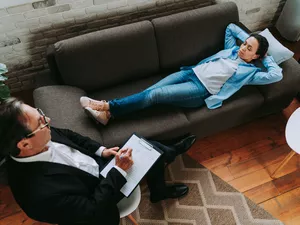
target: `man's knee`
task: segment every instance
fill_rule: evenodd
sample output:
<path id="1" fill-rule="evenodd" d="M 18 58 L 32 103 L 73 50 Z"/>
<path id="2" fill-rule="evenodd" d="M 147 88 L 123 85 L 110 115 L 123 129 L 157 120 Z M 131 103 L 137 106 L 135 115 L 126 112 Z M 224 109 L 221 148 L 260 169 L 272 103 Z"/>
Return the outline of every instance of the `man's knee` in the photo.
<path id="1" fill-rule="evenodd" d="M 155 141 L 150 141 L 151 144 L 158 148 L 163 152 L 162 159 L 164 162 L 165 163 L 169 164 L 174 161 L 177 155 L 176 150 L 171 146 L 167 146 L 162 144 L 162 143 Z"/>

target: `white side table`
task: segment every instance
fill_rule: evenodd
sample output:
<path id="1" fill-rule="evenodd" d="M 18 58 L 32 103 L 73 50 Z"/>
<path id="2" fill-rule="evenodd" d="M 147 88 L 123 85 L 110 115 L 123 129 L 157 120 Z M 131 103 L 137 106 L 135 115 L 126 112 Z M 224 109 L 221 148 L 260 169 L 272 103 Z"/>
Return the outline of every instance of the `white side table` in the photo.
<path id="1" fill-rule="evenodd" d="M 270 177 L 275 178 L 275 174 L 293 157 L 296 153 L 300 154 L 300 108 L 298 108 L 298 109 L 294 111 L 292 115 L 290 117 L 287 123 L 285 132 L 287 143 L 292 150 L 285 158 L 279 166 L 273 173 Z"/>

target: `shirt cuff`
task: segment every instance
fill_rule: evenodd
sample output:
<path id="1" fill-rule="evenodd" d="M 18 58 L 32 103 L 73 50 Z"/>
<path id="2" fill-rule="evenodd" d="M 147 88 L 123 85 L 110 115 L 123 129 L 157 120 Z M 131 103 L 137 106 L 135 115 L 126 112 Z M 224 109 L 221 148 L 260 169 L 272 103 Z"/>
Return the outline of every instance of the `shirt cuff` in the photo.
<path id="1" fill-rule="evenodd" d="M 98 156 L 101 157 L 102 156 L 102 152 L 107 148 L 103 146 L 102 146 L 94 153 Z"/>
<path id="2" fill-rule="evenodd" d="M 127 175 L 127 174 L 128 173 L 119 167 L 115 165 L 114 168 L 115 168 L 122 174 L 125 179 Z"/>

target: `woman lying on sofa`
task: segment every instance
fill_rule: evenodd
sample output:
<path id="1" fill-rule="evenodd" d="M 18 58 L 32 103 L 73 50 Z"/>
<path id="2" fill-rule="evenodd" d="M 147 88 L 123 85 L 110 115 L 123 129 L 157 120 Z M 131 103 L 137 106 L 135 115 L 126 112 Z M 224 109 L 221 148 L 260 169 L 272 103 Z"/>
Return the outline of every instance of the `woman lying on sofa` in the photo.
<path id="1" fill-rule="evenodd" d="M 166 104 L 184 107 L 196 108 L 206 104 L 209 109 L 214 109 L 220 107 L 223 101 L 230 97 L 244 85 L 260 85 L 273 83 L 282 80 L 282 69 L 277 65 L 272 56 L 266 56 L 269 45 L 266 38 L 258 34 L 248 34 L 235 24 L 229 24 L 226 29 L 225 34 L 225 49 L 212 56 L 205 59 L 194 66 L 180 68 L 181 70 L 166 77 L 150 87 L 143 91 L 123 98 L 110 100 L 109 102 L 103 100 L 99 101 L 91 99 L 87 97 L 81 97 L 80 102 L 89 116 L 96 120 L 99 123 L 106 125 L 111 117 L 116 117 L 157 104 Z M 266 68 L 268 72 L 262 72 L 260 68 L 255 67 L 251 62 L 259 57 Z M 237 38 L 244 42 L 239 48 L 236 43 Z"/>

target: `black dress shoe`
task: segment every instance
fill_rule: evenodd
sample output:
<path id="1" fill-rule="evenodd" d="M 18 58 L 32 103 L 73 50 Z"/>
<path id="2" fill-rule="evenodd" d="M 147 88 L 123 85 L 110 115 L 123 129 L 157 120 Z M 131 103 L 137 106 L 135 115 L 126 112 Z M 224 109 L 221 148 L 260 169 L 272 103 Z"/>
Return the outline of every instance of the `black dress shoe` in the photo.
<path id="1" fill-rule="evenodd" d="M 157 194 L 151 193 L 150 197 L 150 201 L 153 203 L 155 203 L 165 199 L 172 198 L 176 198 L 181 197 L 187 194 L 189 190 L 188 186 L 187 186 L 183 184 L 174 184 L 166 187 L 166 191 L 165 192 L 161 192 Z"/>
<path id="2" fill-rule="evenodd" d="M 177 155 L 181 154 L 189 150 L 189 148 L 193 145 L 196 140 L 196 136 L 194 135 L 189 135 L 189 136 L 181 140 L 173 145 L 173 146 L 175 149 L 177 153 Z"/>

